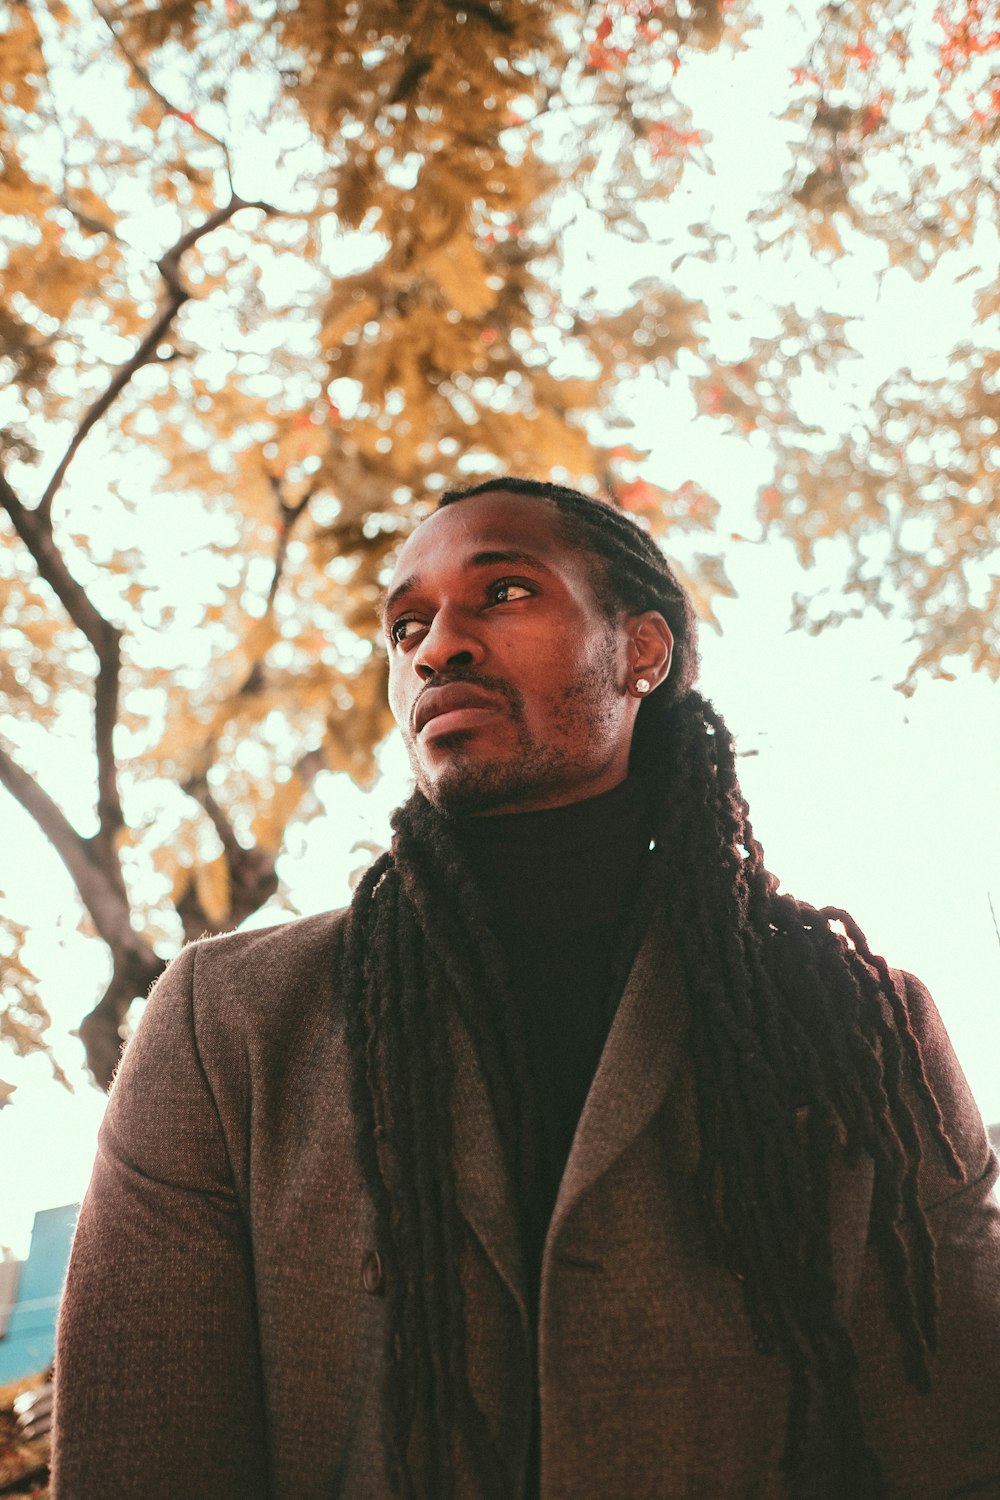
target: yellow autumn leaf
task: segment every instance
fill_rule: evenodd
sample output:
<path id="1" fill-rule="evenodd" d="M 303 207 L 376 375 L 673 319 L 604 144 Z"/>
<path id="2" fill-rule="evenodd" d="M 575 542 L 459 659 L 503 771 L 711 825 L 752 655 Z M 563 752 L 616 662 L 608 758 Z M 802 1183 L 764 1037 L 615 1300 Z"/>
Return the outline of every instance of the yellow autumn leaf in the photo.
<path id="1" fill-rule="evenodd" d="M 227 859 L 223 853 L 215 859 L 199 865 L 194 870 L 194 886 L 199 904 L 207 919 L 214 925 L 223 925 L 230 914 L 230 877 Z"/>
<path id="2" fill-rule="evenodd" d="M 497 305 L 498 291 L 487 284 L 489 269 L 469 234 L 465 232 L 457 235 L 424 259 L 423 268 L 441 291 L 447 302 L 465 317 L 472 319 L 480 318 Z"/>

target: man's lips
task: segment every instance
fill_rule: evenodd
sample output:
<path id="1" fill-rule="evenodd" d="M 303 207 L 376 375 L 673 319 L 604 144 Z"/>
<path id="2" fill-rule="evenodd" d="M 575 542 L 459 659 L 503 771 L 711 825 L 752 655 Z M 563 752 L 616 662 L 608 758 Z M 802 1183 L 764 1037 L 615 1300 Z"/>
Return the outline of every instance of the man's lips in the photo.
<path id="1" fill-rule="evenodd" d="M 451 683 L 436 687 L 425 688 L 415 706 L 413 720 L 415 733 L 419 734 L 432 722 L 440 720 L 440 730 L 456 730 L 472 727 L 484 714 L 488 715 L 501 707 L 497 696 L 471 684 L 463 683 Z"/>

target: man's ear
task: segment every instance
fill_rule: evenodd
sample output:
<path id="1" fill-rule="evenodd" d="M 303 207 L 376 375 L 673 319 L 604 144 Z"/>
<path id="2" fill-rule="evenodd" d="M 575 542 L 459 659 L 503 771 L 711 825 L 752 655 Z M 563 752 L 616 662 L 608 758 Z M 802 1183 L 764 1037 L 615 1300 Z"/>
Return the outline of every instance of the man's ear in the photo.
<path id="1" fill-rule="evenodd" d="M 630 616 L 627 622 L 629 640 L 628 653 L 628 690 L 639 696 L 646 696 L 660 685 L 668 676 L 672 659 L 674 641 L 672 631 L 663 616 L 658 611 L 648 611 L 638 615 Z M 646 686 L 637 687 L 640 682 Z"/>

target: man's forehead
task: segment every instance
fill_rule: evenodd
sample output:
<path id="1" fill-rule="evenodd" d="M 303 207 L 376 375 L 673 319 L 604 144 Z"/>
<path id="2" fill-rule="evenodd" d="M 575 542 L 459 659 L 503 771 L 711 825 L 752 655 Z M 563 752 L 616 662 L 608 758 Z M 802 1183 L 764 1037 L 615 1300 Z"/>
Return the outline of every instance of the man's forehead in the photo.
<path id="1" fill-rule="evenodd" d="M 490 492 L 448 505 L 435 512 L 417 527 L 402 547 L 394 570 L 393 584 L 422 566 L 452 563 L 462 566 L 483 565 L 492 560 L 527 561 L 536 557 L 540 561 L 551 561 L 553 553 L 571 553 L 561 532 L 559 511 L 545 501 L 498 491 Z"/>

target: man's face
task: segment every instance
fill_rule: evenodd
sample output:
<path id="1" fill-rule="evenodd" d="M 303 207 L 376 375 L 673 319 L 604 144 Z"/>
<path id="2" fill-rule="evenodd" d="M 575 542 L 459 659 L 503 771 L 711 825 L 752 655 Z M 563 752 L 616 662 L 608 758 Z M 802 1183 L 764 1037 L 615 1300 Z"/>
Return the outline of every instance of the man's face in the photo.
<path id="1" fill-rule="evenodd" d="M 593 796 L 618 784 L 626 775 L 637 701 L 629 692 L 629 626 L 610 623 L 598 606 L 587 574 L 591 559 L 562 541 L 558 510 L 543 501 L 498 490 L 463 500 L 431 515 L 403 545 L 383 609 L 390 664 L 389 704 L 406 742 L 420 790 L 440 809 L 457 812 L 500 813 L 552 807 Z"/>

